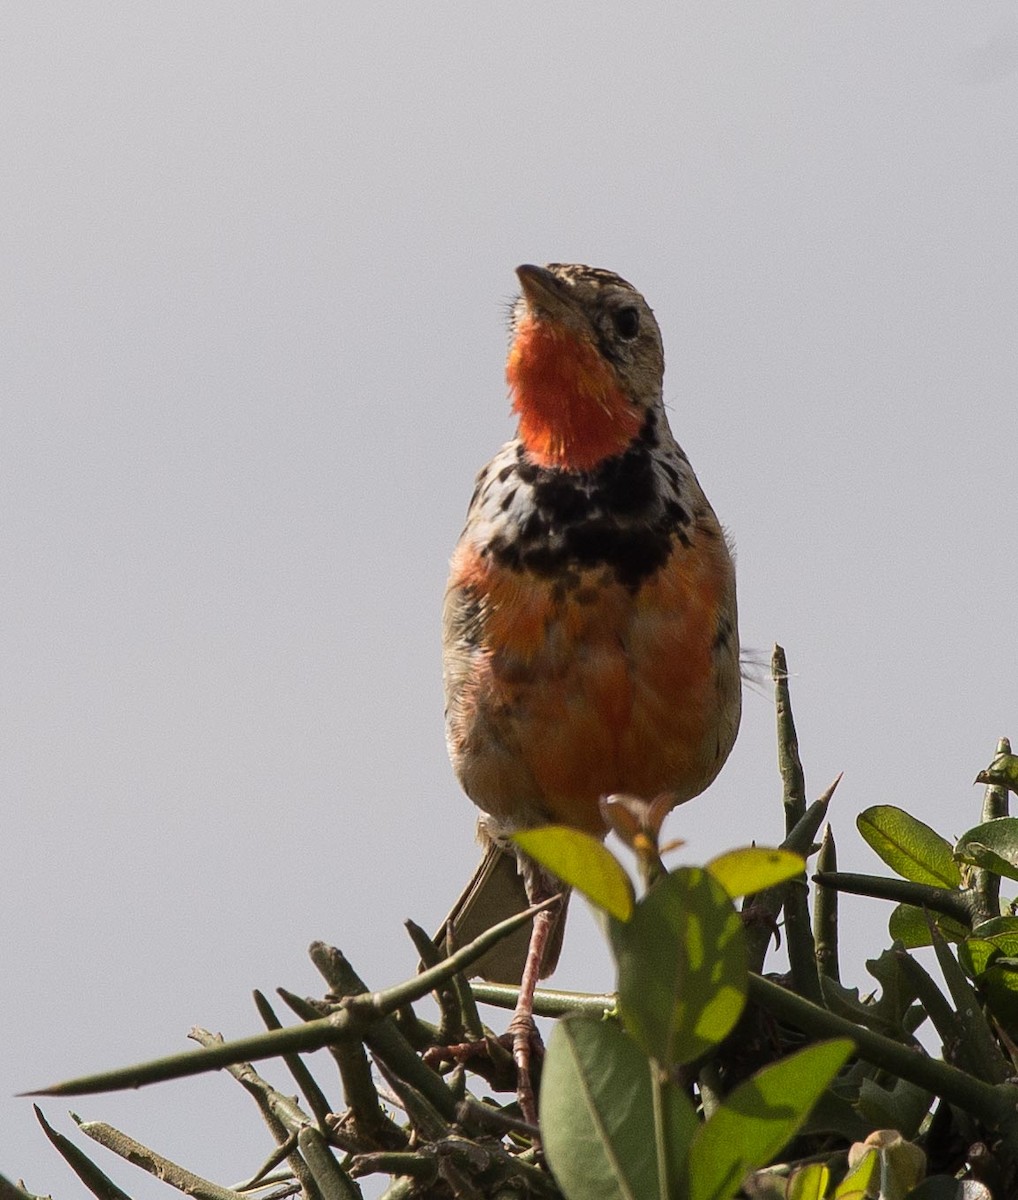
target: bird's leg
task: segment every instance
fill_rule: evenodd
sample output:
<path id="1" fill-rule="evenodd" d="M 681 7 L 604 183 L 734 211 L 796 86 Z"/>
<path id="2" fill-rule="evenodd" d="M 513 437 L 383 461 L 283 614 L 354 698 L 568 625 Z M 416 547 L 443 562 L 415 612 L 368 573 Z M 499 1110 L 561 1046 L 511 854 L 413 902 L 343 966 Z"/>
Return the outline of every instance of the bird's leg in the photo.
<path id="1" fill-rule="evenodd" d="M 509 1028 L 512 1038 L 513 1055 L 517 1070 L 517 1093 L 523 1119 L 533 1125 L 537 1124 L 537 1109 L 530 1069 L 531 1053 L 537 1032 L 533 1014 L 534 994 L 541 975 L 541 970 L 549 938 L 560 915 L 560 905 L 538 912 L 534 919 L 527 956 L 516 1006 Z M 532 902 L 539 902 L 546 896 L 531 896 Z"/>

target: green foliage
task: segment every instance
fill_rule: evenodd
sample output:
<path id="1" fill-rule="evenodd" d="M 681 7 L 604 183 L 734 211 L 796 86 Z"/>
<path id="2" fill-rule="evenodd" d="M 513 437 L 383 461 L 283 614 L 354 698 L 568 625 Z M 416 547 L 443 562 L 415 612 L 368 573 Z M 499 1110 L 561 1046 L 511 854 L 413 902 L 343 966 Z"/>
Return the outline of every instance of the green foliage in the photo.
<path id="1" fill-rule="evenodd" d="M 284 1027 L 262 995 L 255 1002 L 268 1031 L 229 1042 L 197 1029 L 201 1049 L 56 1085 L 45 1094 L 76 1095 L 128 1087 L 224 1068 L 254 1097 L 276 1145 L 245 1186 L 227 1187 L 199 1177 L 104 1123 L 75 1120 L 78 1133 L 201 1200 L 280 1199 L 298 1193 L 307 1200 L 358 1200 L 362 1176 L 388 1177 L 385 1199 L 734 1200 L 988 1200 L 1018 1194 L 1018 924 L 1014 901 L 1000 901 L 1001 880 L 1018 879 L 1018 820 L 1007 816 L 1007 793 L 1018 791 L 1018 761 L 1004 740 L 979 780 L 986 788 L 978 823 L 952 842 L 902 809 L 880 804 L 860 814 L 857 830 L 897 878 L 839 874 L 830 829 L 823 836 L 812 916 L 804 871 L 834 789 L 807 805 L 782 652 L 774 658 L 784 830 L 780 847 L 738 847 L 701 866 L 664 867 L 661 828 L 669 804 L 614 796 L 603 805 L 606 819 L 635 860 L 635 871 L 594 837 L 557 826 L 521 833 L 519 846 L 589 900 L 600 913 L 616 966 L 616 991 L 596 997 L 539 990 L 535 1011 L 556 1018 L 542 1066 L 539 1131 L 522 1123 L 514 1098 L 516 1075 L 507 1041 L 482 1025 L 476 1004 L 515 1005 L 515 988 L 466 982 L 472 964 L 534 913 L 514 917 L 446 957 L 412 922 L 409 929 L 423 961 L 418 976 L 381 992 L 369 990 L 339 951 L 315 942 L 310 952 L 328 987 L 320 1001 L 279 992 L 299 1020 Z M 891 943 L 866 963 L 877 987 L 864 993 L 839 981 L 837 904 L 841 892 L 889 899 Z M 95 1196 L 128 1198 L 77 1145 L 39 1115 L 46 1135 Z M 780 983 L 758 972 L 782 913 L 790 970 Z M 339 1082 L 315 1078 L 300 1055 L 325 1047 L 333 1055 Z M 269 1058 L 285 1065 L 293 1080 L 280 1089 L 251 1065 Z M 939 1060 L 923 1052 L 915 1033 L 926 1021 L 944 1046 Z M 430 1025 L 413 1007 L 430 993 L 439 1001 L 440 1023 Z M 911 950 L 932 946 L 937 978 Z"/>
<path id="2" fill-rule="evenodd" d="M 954 849 L 954 855 L 961 862 L 986 869 L 1011 880 L 1018 880 L 1018 818 L 1001 817 L 979 825 L 962 835 Z"/>
<path id="3" fill-rule="evenodd" d="M 515 840 L 522 850 L 542 863 L 563 882 L 576 889 L 598 908 L 620 921 L 628 921 L 632 913 L 635 897 L 632 882 L 617 858 L 608 851 L 601 841 L 584 832 L 560 825 L 549 825 L 517 833 Z"/>
<path id="4" fill-rule="evenodd" d="M 648 1058 L 616 1022 L 570 1014 L 557 1023 L 549 1042 L 541 1087 L 541 1117 L 548 1160 L 564 1195 L 592 1200 L 634 1200 L 660 1195 L 657 1157 L 649 1151 L 655 1127 L 654 1074 Z M 684 1172 L 689 1145 L 699 1126 L 694 1107 L 679 1088 L 663 1087 L 665 1135 L 671 1178 L 679 1179 Z"/>
<path id="5" fill-rule="evenodd" d="M 863 837 L 889 867 L 904 878 L 915 882 L 954 888 L 961 884 L 961 872 L 953 856 L 950 843 L 925 824 L 901 809 L 891 806 L 875 806 L 861 813 L 857 819 L 857 827 Z"/>
<path id="6" fill-rule="evenodd" d="M 978 925 L 978 934 L 965 939 L 959 947 L 959 961 L 969 977 L 979 988 L 985 997 L 988 1009 L 1003 1028 L 1014 1038 L 1018 1033 L 1018 918 L 1002 917 Z"/>
<path id="7" fill-rule="evenodd" d="M 907 948 L 912 949 L 932 945 L 931 915 L 927 910 L 908 904 L 898 904 L 891 913 L 888 924 L 889 933 L 892 939 Z M 957 943 L 964 941 L 968 934 L 968 930 L 966 926 L 943 915 L 936 915 L 935 919 L 937 928 L 946 940 Z"/>
<path id="8" fill-rule="evenodd" d="M 747 895 L 751 895 L 782 884 L 796 877 L 802 872 L 804 864 L 801 856 L 788 850 L 750 846 L 727 852 L 708 862 L 705 868 L 733 900 Z"/>
<path id="9" fill-rule="evenodd" d="M 739 1019 L 745 1000 L 748 977 L 745 942 L 741 923 L 725 891 L 705 870 L 682 868 L 659 879 L 639 901 L 629 922 L 610 921 L 609 931 L 618 971 L 619 1007 L 623 1024 L 648 1056 L 665 1069 L 697 1059 L 722 1041 Z"/>
<path id="10" fill-rule="evenodd" d="M 728 1200 L 737 1193 L 745 1175 L 769 1163 L 805 1122 L 810 1111 L 854 1049 L 850 1040 L 839 1039 L 816 1044 L 761 1070 L 733 1090 L 703 1124 L 690 1147 L 688 1169 L 688 1192 L 690 1200 Z"/>

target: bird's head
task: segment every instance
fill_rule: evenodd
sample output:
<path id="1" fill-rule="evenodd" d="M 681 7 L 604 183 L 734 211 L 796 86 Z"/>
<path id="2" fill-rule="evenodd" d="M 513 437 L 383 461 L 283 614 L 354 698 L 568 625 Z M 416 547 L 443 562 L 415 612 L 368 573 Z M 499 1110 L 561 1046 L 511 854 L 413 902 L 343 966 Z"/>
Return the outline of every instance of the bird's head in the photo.
<path id="1" fill-rule="evenodd" d="M 507 374 L 514 410 L 520 417 L 519 433 L 528 454 L 538 465 L 573 470 L 590 470 L 607 458 L 623 452 L 642 431 L 651 413 L 662 421 L 663 349 L 659 327 L 647 302 L 627 281 L 610 271 L 585 266 L 552 263 L 544 267 L 526 264 L 516 268 L 522 291 L 513 307 Z"/>

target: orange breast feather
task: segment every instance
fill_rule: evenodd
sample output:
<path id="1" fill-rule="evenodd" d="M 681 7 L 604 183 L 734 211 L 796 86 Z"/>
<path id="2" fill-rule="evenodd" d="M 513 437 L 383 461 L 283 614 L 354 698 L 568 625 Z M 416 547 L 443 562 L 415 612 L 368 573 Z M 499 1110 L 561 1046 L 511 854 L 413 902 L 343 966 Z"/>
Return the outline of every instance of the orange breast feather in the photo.
<path id="1" fill-rule="evenodd" d="M 593 343 L 558 323 L 529 315 L 519 322 L 507 362 L 506 374 L 513 396 L 513 409 L 520 416 L 519 434 L 532 460 L 542 466 L 559 466 L 584 471 L 626 448 L 639 431 L 644 415 L 641 409 L 628 400 L 610 366 Z"/>
<path id="2" fill-rule="evenodd" d="M 649 798 L 663 791 L 673 791 L 680 802 L 699 791 L 714 772 L 709 717 L 716 705 L 713 645 L 721 581 L 709 558 L 690 554 L 678 543 L 666 564 L 634 594 L 600 569 L 582 574 L 579 585 L 566 590 L 560 582 L 492 564 L 471 548 L 461 548 L 454 561 L 454 582 L 482 604 L 481 633 L 469 672 L 470 701 L 461 707 L 462 737 L 468 741 L 476 779 L 492 775 L 484 770 L 485 742 L 504 759 L 508 746 L 519 759 L 519 777 L 538 793 L 533 796 L 480 795 L 468 786 L 467 791 L 482 808 L 511 817 L 511 806 L 601 834 L 600 796 L 625 791 Z"/>

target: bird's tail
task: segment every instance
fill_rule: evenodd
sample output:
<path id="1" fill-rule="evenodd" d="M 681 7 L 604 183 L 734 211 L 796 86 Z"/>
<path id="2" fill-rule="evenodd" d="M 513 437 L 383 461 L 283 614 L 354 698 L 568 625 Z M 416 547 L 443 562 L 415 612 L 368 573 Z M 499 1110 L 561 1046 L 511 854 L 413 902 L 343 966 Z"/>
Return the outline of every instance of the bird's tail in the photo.
<path id="1" fill-rule="evenodd" d="M 454 945 L 462 947 L 496 924 L 526 909 L 531 903 L 517 859 L 511 848 L 488 840 L 479 865 L 435 939 L 439 947 L 445 944 L 446 927 L 451 925 Z M 522 977 L 532 925 L 526 924 L 498 943 L 471 967 L 469 973 L 491 982 L 518 985 Z M 541 972 L 542 979 L 554 970 L 561 950 L 567 907 L 564 900 L 558 911 L 558 918 L 547 946 Z"/>

